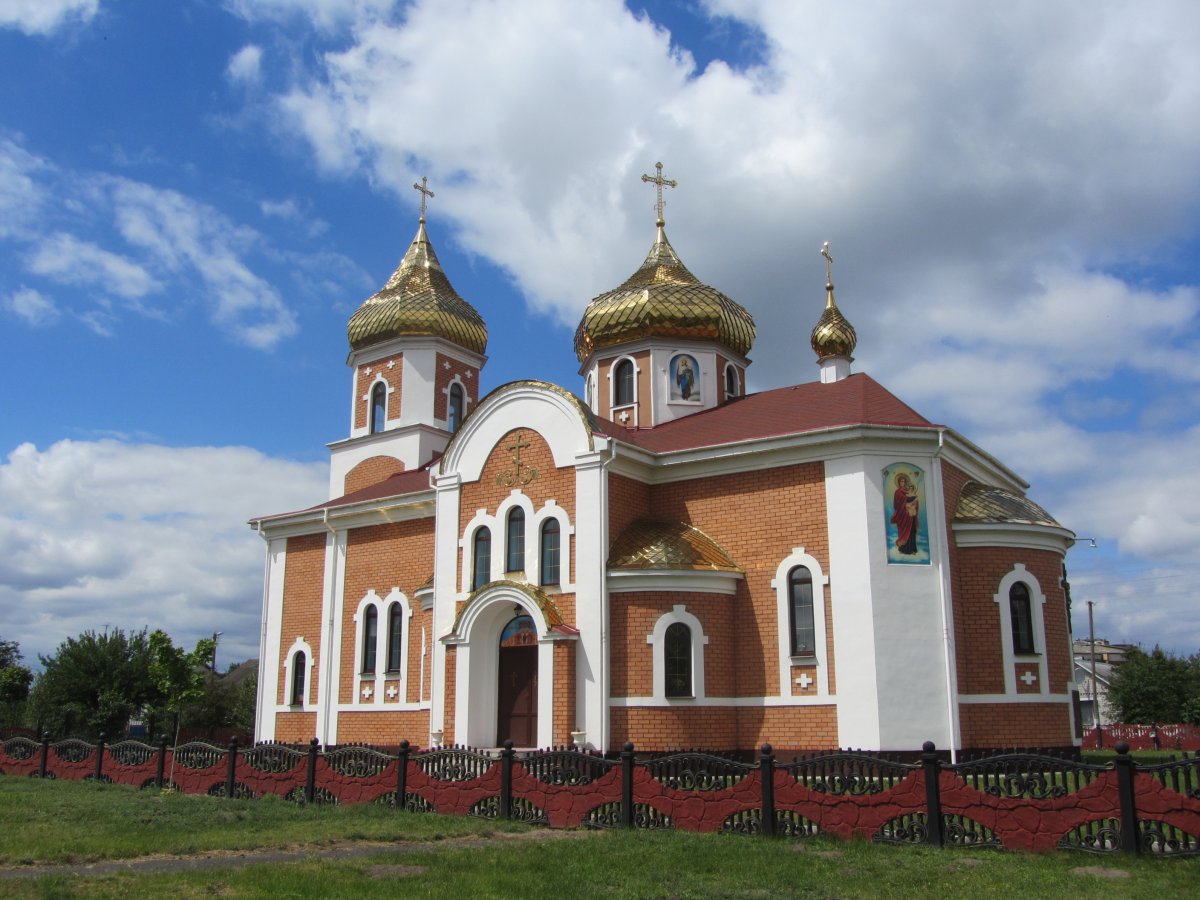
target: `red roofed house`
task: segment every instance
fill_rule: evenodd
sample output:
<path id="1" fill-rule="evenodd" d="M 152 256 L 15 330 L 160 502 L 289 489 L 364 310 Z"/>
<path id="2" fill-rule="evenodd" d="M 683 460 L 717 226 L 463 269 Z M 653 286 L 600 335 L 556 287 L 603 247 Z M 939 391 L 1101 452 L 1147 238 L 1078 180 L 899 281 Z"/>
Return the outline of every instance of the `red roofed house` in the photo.
<path id="1" fill-rule="evenodd" d="M 1074 744 L 1071 637 L 1062 559 L 1074 536 L 1024 496 L 1024 481 L 950 428 L 932 424 L 867 375 L 849 371 L 856 335 L 835 304 L 833 284 L 811 340 L 821 376 L 811 383 L 746 395 L 744 387 L 755 328 L 747 310 L 689 273 L 666 238 L 660 214 L 656 239 L 644 263 L 624 284 L 589 303 L 575 336 L 585 398 L 543 381 L 519 381 L 478 396 L 487 334 L 483 319 L 450 285 L 421 225 L 397 272 L 349 320 L 352 391 L 348 437 L 333 444 L 329 500 L 307 510 L 254 520 L 268 544 L 257 733 L 260 740 L 434 744 L 619 747 L 745 749 L 770 741 L 777 749 L 854 748 L 912 751 L 931 739 L 942 749 Z"/>

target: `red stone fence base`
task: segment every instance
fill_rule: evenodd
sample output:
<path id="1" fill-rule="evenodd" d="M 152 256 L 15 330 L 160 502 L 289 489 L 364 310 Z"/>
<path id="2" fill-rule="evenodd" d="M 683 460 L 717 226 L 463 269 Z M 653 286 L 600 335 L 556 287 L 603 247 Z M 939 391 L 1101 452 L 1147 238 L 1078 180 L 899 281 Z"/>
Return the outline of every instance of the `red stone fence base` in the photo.
<path id="1" fill-rule="evenodd" d="M 1123 744 L 1109 765 L 1090 765 L 1037 754 L 1009 753 L 952 765 L 942 762 L 931 742 L 925 744 L 918 763 L 906 763 L 864 753 L 826 752 L 785 764 L 777 762 L 769 745 L 764 745 L 755 764 L 694 751 L 638 760 L 630 743 L 615 760 L 566 748 L 517 754 L 509 745 L 496 754 L 460 747 L 414 751 L 403 741 L 395 754 L 359 744 L 323 750 L 315 739 L 305 748 L 269 743 L 241 749 L 235 740 L 226 747 L 194 742 L 170 748 L 165 737 L 155 746 L 135 741 L 92 744 L 74 739 L 52 743 L 46 734 L 41 741 L 16 736 L 0 744 L 0 775 L 96 780 L 232 798 L 255 798 L 271 794 L 302 803 L 380 803 L 398 809 L 524 821 L 554 827 L 676 829 L 802 838 L 820 833 L 891 843 L 1036 851 L 1060 849 L 1097 853 L 1147 853 L 1161 857 L 1200 855 L 1200 758 L 1139 766 Z"/>

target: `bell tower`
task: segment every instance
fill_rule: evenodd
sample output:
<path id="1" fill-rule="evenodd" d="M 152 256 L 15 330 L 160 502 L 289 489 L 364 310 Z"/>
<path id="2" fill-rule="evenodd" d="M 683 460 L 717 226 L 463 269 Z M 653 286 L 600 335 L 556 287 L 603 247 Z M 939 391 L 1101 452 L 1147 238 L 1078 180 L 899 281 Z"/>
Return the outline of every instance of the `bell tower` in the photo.
<path id="1" fill-rule="evenodd" d="M 412 186 L 421 193 L 421 211 L 417 232 L 401 262 L 386 284 L 355 311 L 348 324 L 350 351 L 347 363 L 352 371 L 349 437 L 332 444 L 330 496 L 340 496 L 368 486 L 398 472 L 420 468 L 441 452 L 479 399 L 479 376 L 486 359 L 487 328 L 481 316 L 451 285 L 426 234 L 426 203 L 433 195 L 424 177 Z"/>

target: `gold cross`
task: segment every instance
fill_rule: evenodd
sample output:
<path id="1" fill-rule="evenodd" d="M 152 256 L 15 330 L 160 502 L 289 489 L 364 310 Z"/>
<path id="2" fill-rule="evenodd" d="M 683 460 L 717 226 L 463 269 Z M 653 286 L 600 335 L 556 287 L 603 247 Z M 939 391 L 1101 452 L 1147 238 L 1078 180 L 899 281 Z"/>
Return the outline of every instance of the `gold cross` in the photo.
<path id="1" fill-rule="evenodd" d="M 513 462 L 519 471 L 522 464 L 520 458 L 520 454 L 521 450 L 530 446 L 530 442 L 522 440 L 522 432 L 517 431 L 514 436 L 512 444 L 502 448 L 513 452 Z"/>
<path id="2" fill-rule="evenodd" d="M 420 214 L 420 220 L 423 224 L 425 218 L 427 199 L 434 197 L 434 193 L 427 189 L 427 177 L 423 175 L 420 184 L 414 183 L 412 187 L 422 194 Z"/>
<path id="3" fill-rule="evenodd" d="M 665 204 L 663 197 L 663 186 L 677 187 L 677 182 L 673 180 L 664 179 L 662 175 L 663 165 L 661 162 L 656 162 L 656 175 L 652 176 L 645 174 L 641 175 L 641 180 L 646 183 L 653 183 L 656 185 L 657 199 L 656 205 L 657 215 L 657 224 L 660 226 L 664 225 L 663 212 Z"/>
<path id="4" fill-rule="evenodd" d="M 825 240 L 820 254 L 825 257 L 826 261 L 827 275 L 827 283 L 832 285 L 832 277 L 831 270 L 833 259 L 829 247 L 829 242 Z"/>

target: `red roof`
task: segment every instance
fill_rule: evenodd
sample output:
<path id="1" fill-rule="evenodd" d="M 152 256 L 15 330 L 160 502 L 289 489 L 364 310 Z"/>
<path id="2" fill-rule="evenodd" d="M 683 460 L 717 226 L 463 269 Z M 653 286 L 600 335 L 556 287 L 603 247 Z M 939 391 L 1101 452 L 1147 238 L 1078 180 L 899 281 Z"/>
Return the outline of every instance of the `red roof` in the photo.
<path id="1" fill-rule="evenodd" d="M 744 441 L 804 433 L 856 425 L 877 425 L 933 428 L 937 427 L 900 400 L 868 375 L 859 373 L 833 383 L 813 382 L 751 394 L 714 408 L 651 428 L 631 429 L 601 419 L 602 433 L 652 452 L 665 452 L 716 446 Z"/>

